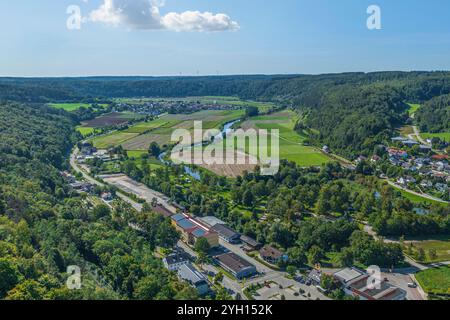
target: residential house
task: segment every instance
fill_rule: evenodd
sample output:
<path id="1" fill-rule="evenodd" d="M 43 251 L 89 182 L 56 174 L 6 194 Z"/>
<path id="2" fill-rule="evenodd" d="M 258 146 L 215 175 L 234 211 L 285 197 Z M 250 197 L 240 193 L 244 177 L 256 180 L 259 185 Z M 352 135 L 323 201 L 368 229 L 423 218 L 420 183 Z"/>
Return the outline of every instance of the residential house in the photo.
<path id="1" fill-rule="evenodd" d="M 163 263 L 166 268 L 171 271 L 177 271 L 182 265 L 190 263 L 191 259 L 189 255 L 185 252 L 176 252 L 167 256 L 163 259 Z"/>
<path id="2" fill-rule="evenodd" d="M 287 255 L 283 253 L 279 250 L 271 246 L 267 245 L 260 250 L 260 255 L 263 260 L 269 263 L 273 264 L 277 264 L 282 261 L 287 261 L 288 257 Z"/>

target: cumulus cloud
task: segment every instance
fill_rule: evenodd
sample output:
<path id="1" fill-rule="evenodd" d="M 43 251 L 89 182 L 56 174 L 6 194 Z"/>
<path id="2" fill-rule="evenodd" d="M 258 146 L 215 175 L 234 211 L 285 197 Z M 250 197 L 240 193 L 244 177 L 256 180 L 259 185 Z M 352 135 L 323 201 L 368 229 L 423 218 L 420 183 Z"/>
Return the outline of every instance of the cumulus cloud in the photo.
<path id="1" fill-rule="evenodd" d="M 186 31 L 191 32 L 195 31 L 202 32 L 235 31 L 239 29 L 239 24 L 231 19 L 228 15 L 222 13 L 214 14 L 210 12 L 188 11 L 180 13 L 175 12 L 171 12 L 164 15 L 160 15 L 160 7 L 164 6 L 164 1 L 160 0 L 103 0 L 102 5 L 98 8 L 90 13 L 90 21 L 103 23 L 115 26 L 124 26 L 136 29 L 154 30 L 163 29 L 180 32 Z"/>

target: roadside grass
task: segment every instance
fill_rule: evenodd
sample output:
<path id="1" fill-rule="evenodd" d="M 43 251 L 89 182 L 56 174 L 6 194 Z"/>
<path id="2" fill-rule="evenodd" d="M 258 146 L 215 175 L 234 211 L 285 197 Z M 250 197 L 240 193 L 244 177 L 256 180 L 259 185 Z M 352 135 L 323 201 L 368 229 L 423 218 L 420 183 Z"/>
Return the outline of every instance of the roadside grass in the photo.
<path id="1" fill-rule="evenodd" d="M 450 266 L 445 266 L 443 267 L 430 269 L 417 273 L 415 276 L 417 280 L 421 286 L 428 294 L 445 295 L 450 295 Z"/>

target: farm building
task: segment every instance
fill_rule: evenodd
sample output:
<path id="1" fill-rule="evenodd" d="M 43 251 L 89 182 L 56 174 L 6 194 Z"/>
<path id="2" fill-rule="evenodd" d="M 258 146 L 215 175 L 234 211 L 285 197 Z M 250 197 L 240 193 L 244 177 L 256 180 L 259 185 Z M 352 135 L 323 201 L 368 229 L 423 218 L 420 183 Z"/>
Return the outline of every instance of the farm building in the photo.
<path id="1" fill-rule="evenodd" d="M 233 253 L 228 253 L 215 257 L 221 267 L 223 267 L 226 271 L 230 272 L 233 276 L 239 279 L 247 278 L 252 276 L 257 273 L 256 267 L 241 257 Z"/>

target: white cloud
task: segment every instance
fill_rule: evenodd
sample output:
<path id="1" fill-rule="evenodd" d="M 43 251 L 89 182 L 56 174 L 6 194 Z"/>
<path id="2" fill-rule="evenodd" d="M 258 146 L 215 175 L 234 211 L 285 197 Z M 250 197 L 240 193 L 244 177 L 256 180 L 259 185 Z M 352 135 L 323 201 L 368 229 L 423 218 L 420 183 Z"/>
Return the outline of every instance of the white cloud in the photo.
<path id="1" fill-rule="evenodd" d="M 178 13 L 172 12 L 162 17 L 162 25 L 169 30 L 179 31 L 206 31 L 210 32 L 221 31 L 235 31 L 239 29 L 239 24 L 231 19 L 228 15 L 220 13 L 221 14 L 214 14 L 207 12 L 202 13 L 198 11 L 187 11 L 182 13 Z"/>
<path id="2" fill-rule="evenodd" d="M 90 13 L 90 21 L 103 23 L 115 26 L 124 26 L 136 29 L 154 30 L 163 29 L 180 32 L 185 31 L 210 32 L 225 31 L 235 31 L 239 29 L 239 24 L 231 19 L 228 15 L 222 13 L 214 14 L 209 12 L 189 11 L 179 13 L 171 12 L 161 16 L 159 8 L 165 5 L 163 0 L 103 0 L 103 4 L 98 8 Z"/>

